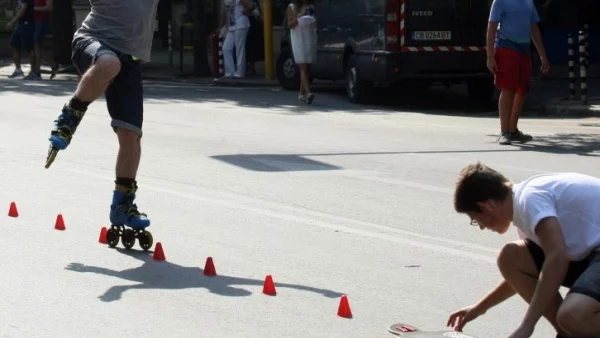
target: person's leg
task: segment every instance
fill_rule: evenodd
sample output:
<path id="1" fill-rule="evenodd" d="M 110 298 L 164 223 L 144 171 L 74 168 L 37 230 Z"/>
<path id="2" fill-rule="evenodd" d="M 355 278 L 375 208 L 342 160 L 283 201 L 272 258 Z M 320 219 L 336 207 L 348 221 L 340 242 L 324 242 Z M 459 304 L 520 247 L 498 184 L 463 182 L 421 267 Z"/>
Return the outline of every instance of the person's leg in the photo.
<path id="1" fill-rule="evenodd" d="M 495 85 L 501 92 L 498 104 L 501 132 L 499 140 L 499 144 L 506 145 L 511 144 L 510 133 L 510 118 L 513 108 L 513 104 L 518 85 L 518 53 L 507 48 L 498 48 L 495 53 L 498 70 L 495 75 Z"/>
<path id="2" fill-rule="evenodd" d="M 544 260 L 544 254 L 542 249 L 534 243 L 530 241 L 515 241 L 504 246 L 499 255 L 497 261 L 500 271 L 504 278 L 523 299 L 528 303 L 531 301 L 537 285 L 539 273 Z M 543 315 L 551 324 L 560 335 L 565 334 L 557 324 L 557 312 L 562 301 L 561 295 L 557 293 L 549 304 Z"/>
<path id="3" fill-rule="evenodd" d="M 249 29 L 250 28 L 244 28 L 240 29 L 235 29 L 235 40 L 236 58 L 237 64 L 236 66 L 235 77 L 241 78 L 245 77 L 246 71 L 246 41 Z"/>
<path id="4" fill-rule="evenodd" d="M 235 45 L 235 30 L 229 30 L 227 33 L 223 43 L 223 52 L 225 76 L 228 77 L 232 77 L 235 72 L 235 66 L 233 58 L 233 53 Z"/>
<path id="5" fill-rule="evenodd" d="M 115 172 L 116 179 L 110 211 L 110 221 L 115 225 L 126 225 L 140 231 L 151 224 L 146 214 L 139 212 L 134 202 L 136 196 L 137 186 L 136 178 L 141 156 L 141 145 L 143 114 L 143 91 L 141 66 L 139 61 L 133 61 L 129 56 L 121 56 L 121 70 L 105 93 L 109 113 L 112 119 L 111 126 L 117 135 L 119 143 L 119 149 L 117 157 Z"/>
<path id="6" fill-rule="evenodd" d="M 54 147 L 61 150 L 66 149 L 69 145 L 75 132 L 87 110 L 88 106 L 98 98 L 105 91 L 111 81 L 120 71 L 121 65 L 116 53 L 95 40 L 87 38 L 79 38 L 73 41 L 73 63 L 76 69 L 83 75 L 73 96 L 68 103 L 64 105 L 62 111 L 57 120 L 54 121 L 54 127 L 51 133 L 50 141 Z"/>
<path id="7" fill-rule="evenodd" d="M 306 80 L 305 79 L 306 82 L 305 89 L 308 94 L 307 95 L 307 100 L 310 105 L 312 103 L 314 99 L 314 95 L 311 91 L 310 84 L 310 80 L 311 68 L 312 64 L 311 63 L 307 63 L 306 66 L 306 76 L 305 74 Z"/>
<path id="8" fill-rule="evenodd" d="M 17 24 L 14 28 L 9 44 L 11 48 L 12 54 L 12 59 L 15 66 L 15 70 L 8 78 L 14 78 L 19 76 L 23 76 L 24 74 L 21 68 L 21 33 L 20 24 Z"/>
<path id="9" fill-rule="evenodd" d="M 21 36 L 22 50 L 28 52 L 29 54 L 30 67 L 30 71 L 28 75 L 23 80 L 33 80 L 38 79 L 37 75 L 35 71 L 35 68 L 37 64 L 37 60 L 36 55 L 34 51 L 34 39 L 35 29 L 34 24 L 30 22 L 26 25 L 22 25 L 22 34 Z"/>
<path id="10" fill-rule="evenodd" d="M 42 55 L 42 45 L 46 32 L 46 27 L 47 23 L 44 21 L 36 21 L 34 24 L 34 50 L 36 61 L 35 67 L 31 69 L 41 78 L 41 66 L 43 58 Z"/>
<path id="11" fill-rule="evenodd" d="M 516 92 L 511 113 L 509 130 L 511 134 L 511 140 L 523 143 L 530 142 L 533 138 L 530 134 L 525 134 L 518 129 L 518 122 L 528 91 L 529 93 L 532 74 L 532 62 L 530 56 L 521 55 L 519 65 L 519 83 Z"/>
<path id="12" fill-rule="evenodd" d="M 557 320 L 560 327 L 574 337 L 593 338 L 600 336 L 600 254 L 596 254 L 597 258 L 581 275 L 576 281 L 563 302 L 558 311 Z"/>

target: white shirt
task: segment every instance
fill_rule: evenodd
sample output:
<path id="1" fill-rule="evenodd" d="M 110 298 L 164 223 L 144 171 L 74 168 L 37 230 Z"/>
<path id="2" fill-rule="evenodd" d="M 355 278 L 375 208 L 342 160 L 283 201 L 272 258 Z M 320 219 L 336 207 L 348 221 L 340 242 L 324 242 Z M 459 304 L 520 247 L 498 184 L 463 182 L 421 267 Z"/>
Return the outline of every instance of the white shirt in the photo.
<path id="1" fill-rule="evenodd" d="M 250 26 L 250 22 L 248 16 L 244 15 L 244 7 L 241 0 L 225 0 L 224 3 L 227 11 L 228 29 L 231 31 L 236 29 L 249 28 Z"/>
<path id="2" fill-rule="evenodd" d="M 528 238 L 539 244 L 539 240 L 535 233 L 535 228 L 542 219 L 548 217 L 556 217 L 561 227 L 566 243 L 569 258 L 573 260 L 579 260 L 583 258 L 593 250 L 600 250 L 600 179 L 586 175 L 575 173 L 555 173 L 534 176 L 513 186 L 513 224 L 517 227 L 521 239 Z"/>

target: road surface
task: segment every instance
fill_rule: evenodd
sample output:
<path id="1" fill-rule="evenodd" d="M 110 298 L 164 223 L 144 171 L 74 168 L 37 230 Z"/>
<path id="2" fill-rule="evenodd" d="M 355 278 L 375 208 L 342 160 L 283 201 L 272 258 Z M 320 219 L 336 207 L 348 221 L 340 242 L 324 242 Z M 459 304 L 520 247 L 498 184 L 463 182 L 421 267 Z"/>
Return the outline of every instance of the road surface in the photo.
<path id="1" fill-rule="evenodd" d="M 470 226 L 468 218 L 452 211 L 452 188 L 459 170 L 470 162 L 482 161 L 517 181 L 539 172 L 576 170 L 597 176 L 599 119 L 523 119 L 519 127 L 537 138 L 528 146 L 497 146 L 498 122 L 493 109 L 481 110 L 457 99 L 444 98 L 443 94 L 430 94 L 409 104 L 353 106 L 337 91 L 318 92 L 314 106 L 299 106 L 296 93 L 268 89 L 203 87 L 155 82 L 147 84 L 142 158 L 137 204 L 153 221 L 149 229 L 165 251 L 166 262 L 152 261 L 152 252 L 114 250 L 97 242 L 101 227 L 107 225 L 112 193 L 117 146 L 103 98 L 91 106 L 69 149 L 60 153 L 50 169 L 44 169 L 48 135 L 54 119 L 76 84 L 68 81 L 25 83 L 20 80 L 0 80 L 1 173 L 0 206 L 17 202 L 19 218 L 0 217 L 2 235 L 0 273 L 0 332 L 7 337 L 94 337 L 143 335 L 147 337 L 389 337 L 387 325 L 402 320 L 424 329 L 442 329 L 451 311 L 476 301 L 500 281 L 494 258 L 504 242 L 516 238 L 514 230 L 504 237 Z M 523 300 L 514 297 L 467 326 L 465 332 L 484 338 L 506 337 L 519 324 L 526 308 Z M 336 316 L 341 295 L 347 295 L 354 317 L 349 319 Z M 271 274 L 278 293 L 275 297 L 262 295 L 263 280 Z M 554 337 L 550 324 L 541 319 L 533 337 Z M 213 257 L 218 277 L 205 277 L 202 272 L 207 257 Z M 66 231 L 53 229 L 58 213 L 64 216 Z"/>

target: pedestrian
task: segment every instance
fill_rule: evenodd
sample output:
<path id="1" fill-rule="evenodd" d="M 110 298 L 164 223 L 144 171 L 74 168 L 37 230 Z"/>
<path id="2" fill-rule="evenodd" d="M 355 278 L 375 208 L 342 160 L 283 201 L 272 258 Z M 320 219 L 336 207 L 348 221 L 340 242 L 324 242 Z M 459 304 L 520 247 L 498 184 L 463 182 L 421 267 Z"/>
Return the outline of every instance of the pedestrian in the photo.
<path id="1" fill-rule="evenodd" d="M 223 44 L 225 76 L 228 77 L 245 78 L 246 74 L 246 42 L 250 26 L 249 16 L 253 8 L 249 0 L 224 0 L 220 26 L 227 30 Z M 234 51 L 235 53 L 235 63 L 234 60 Z"/>
<path id="2" fill-rule="evenodd" d="M 18 0 L 17 14 L 6 24 L 6 30 L 13 30 L 9 43 L 12 51 L 13 62 L 15 66 L 15 69 L 9 78 L 13 78 L 25 75 L 21 68 L 21 60 L 23 52 L 29 53 L 31 71 L 33 71 L 36 63 L 34 49 L 34 0 Z"/>
<path id="3" fill-rule="evenodd" d="M 105 0 L 101 1 L 91 0 L 91 11 L 85 19 L 81 27 L 75 32 L 72 43 L 73 48 L 72 57 L 73 64 L 82 76 L 74 94 L 68 103 L 64 105 L 51 133 L 50 140 L 52 146 L 60 150 L 66 149 L 91 103 L 104 93 L 106 99 L 108 111 L 112 119 L 111 126 L 118 138 L 119 148 L 116 163 L 116 179 L 110 211 L 110 221 L 116 225 L 126 225 L 136 230 L 143 229 L 151 224 L 146 214 L 139 212 L 135 200 L 137 188 L 136 176 L 140 161 L 143 114 L 143 91 L 141 62 L 149 62 L 154 31 L 154 21 L 158 0 Z M 54 158 L 48 158 L 47 167 Z"/>
<path id="4" fill-rule="evenodd" d="M 557 337 L 600 337 L 600 207 L 600 179 L 577 173 L 552 173 L 532 176 L 519 183 L 512 183 L 501 173 L 481 163 L 466 166 L 460 174 L 455 187 L 454 208 L 459 213 L 468 215 L 473 225 L 502 234 L 508 233 L 512 221 L 520 239 L 506 244 L 500 251 L 497 262 L 503 281 L 474 305 L 468 306 L 453 313 L 448 320 L 448 325 L 459 331 L 469 322 L 516 294 L 522 297 L 529 305 L 524 317 L 510 337 L 515 338 L 526 338 L 533 334 L 536 324 L 543 315 L 557 331 Z M 563 301 L 559 289 L 561 285 L 570 289 Z"/>
<path id="5" fill-rule="evenodd" d="M 34 0 L 34 41 L 35 65 L 32 65 L 32 70 L 29 75 L 25 77 L 25 79 L 32 80 L 41 80 L 41 64 L 44 59 L 43 54 L 43 42 L 49 26 L 50 16 L 53 6 L 53 0 Z M 54 78 L 58 70 L 59 66 L 52 58 L 47 59 L 47 60 L 51 67 L 51 72 L 50 79 Z"/>
<path id="6" fill-rule="evenodd" d="M 287 8 L 287 22 L 290 33 L 291 42 L 294 59 L 300 70 L 300 86 L 299 101 L 311 104 L 315 97 L 310 88 L 310 73 L 312 64 L 316 59 L 316 46 L 317 42 L 316 23 L 316 9 L 313 0 L 293 0 Z"/>
<path id="7" fill-rule="evenodd" d="M 529 92 L 532 74 L 531 45 L 532 40 L 539 54 L 541 63 L 541 70 L 545 75 L 549 72 L 550 66 L 543 43 L 538 24 L 540 20 L 532 0 L 494 0 L 491 6 L 487 34 L 487 68 L 495 75 L 495 85 L 501 92 L 498 105 L 501 128 L 501 133 L 498 140 L 500 145 L 510 145 L 514 140 L 525 144 L 534 138 L 530 135 L 524 133 L 518 129 L 518 121 L 526 96 Z"/>

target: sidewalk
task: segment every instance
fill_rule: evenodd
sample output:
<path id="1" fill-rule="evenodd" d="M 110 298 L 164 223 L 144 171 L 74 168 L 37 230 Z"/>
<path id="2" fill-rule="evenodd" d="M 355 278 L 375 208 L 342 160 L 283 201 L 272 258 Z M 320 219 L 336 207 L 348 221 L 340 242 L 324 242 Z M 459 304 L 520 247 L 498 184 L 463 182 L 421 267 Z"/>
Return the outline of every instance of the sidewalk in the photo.
<path id="1" fill-rule="evenodd" d="M 600 117 L 600 79 L 596 78 L 588 79 L 587 83 L 588 99 L 587 105 L 583 105 L 580 96 L 580 84 L 578 79 L 575 84 L 575 100 L 568 101 L 569 89 L 568 79 L 554 78 L 552 79 L 538 80 L 533 82 L 525 104 L 525 110 L 533 111 L 537 112 L 541 115 L 559 117 L 588 117 L 593 116 Z"/>

